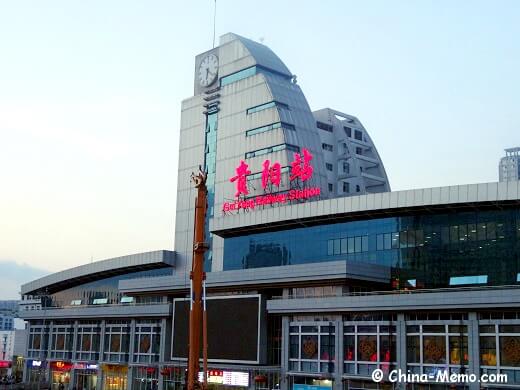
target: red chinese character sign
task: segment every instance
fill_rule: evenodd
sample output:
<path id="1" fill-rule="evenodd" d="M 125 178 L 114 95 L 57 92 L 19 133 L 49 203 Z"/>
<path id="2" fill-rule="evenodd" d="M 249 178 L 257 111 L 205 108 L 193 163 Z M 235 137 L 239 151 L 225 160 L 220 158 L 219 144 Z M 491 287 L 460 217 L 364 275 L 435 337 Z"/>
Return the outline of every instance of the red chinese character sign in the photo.
<path id="1" fill-rule="evenodd" d="M 235 197 L 239 197 L 241 194 L 248 195 L 247 182 L 247 175 L 251 174 L 251 172 L 248 168 L 248 165 L 242 160 L 240 164 L 236 169 L 236 176 L 229 178 L 230 182 L 236 182 L 236 190 Z"/>
<path id="2" fill-rule="evenodd" d="M 313 159 L 313 155 L 306 149 L 303 149 L 302 153 L 303 155 L 303 161 L 302 159 L 302 155 L 298 153 L 294 153 L 294 160 L 291 164 L 291 173 L 290 180 L 292 181 L 299 178 L 303 181 L 307 181 L 311 178 L 313 173 L 313 169 L 309 162 Z"/>
<path id="3" fill-rule="evenodd" d="M 281 178 L 281 166 L 279 162 L 275 162 L 274 164 L 270 165 L 270 160 L 265 160 L 263 164 L 262 179 L 262 187 L 265 191 L 270 181 L 274 185 L 278 187 L 280 186 Z"/>
<path id="4" fill-rule="evenodd" d="M 223 207 L 224 212 L 242 209 L 253 209 L 257 206 L 289 202 L 296 200 L 305 200 L 310 198 L 319 196 L 321 192 L 320 187 L 312 187 L 301 189 L 291 189 L 286 192 L 281 192 L 270 194 L 256 196 L 248 199 L 241 199 L 249 194 L 247 186 L 247 176 L 251 174 L 248 164 L 243 161 L 235 168 L 236 175 L 228 180 L 235 184 L 236 191 L 235 196 L 237 199 L 233 202 L 224 202 Z M 304 148 L 301 153 L 294 153 L 294 160 L 290 164 L 291 171 L 289 177 L 290 183 L 298 179 L 303 183 L 312 178 L 313 168 L 310 163 L 313 158 L 313 154 Z M 280 162 L 275 162 L 271 164 L 271 160 L 265 160 L 262 165 L 261 178 L 262 188 L 266 191 L 270 190 L 269 184 L 280 188 L 282 169 Z"/>

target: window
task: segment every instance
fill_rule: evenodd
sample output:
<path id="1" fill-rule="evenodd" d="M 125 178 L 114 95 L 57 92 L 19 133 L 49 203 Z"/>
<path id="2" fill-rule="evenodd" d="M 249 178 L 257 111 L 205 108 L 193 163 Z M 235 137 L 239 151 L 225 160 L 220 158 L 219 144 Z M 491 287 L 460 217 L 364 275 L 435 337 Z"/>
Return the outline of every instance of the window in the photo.
<path id="1" fill-rule="evenodd" d="M 358 192 L 359 194 L 360 190 L 360 186 L 358 185 L 356 185 L 356 192 Z"/>
<path id="2" fill-rule="evenodd" d="M 104 361 L 120 362 L 128 362 L 129 355 L 130 333 L 130 321 L 114 321 L 106 323 L 104 343 Z"/>
<path id="3" fill-rule="evenodd" d="M 396 330 L 394 326 L 387 323 L 379 324 L 373 322 L 369 325 L 361 324 L 357 321 L 353 322 L 344 323 L 344 334 L 343 338 L 344 352 L 344 372 L 350 374 L 356 375 L 369 376 L 376 369 L 381 369 L 386 372 L 390 370 L 391 365 L 394 365 L 396 360 L 396 338 L 395 334 Z"/>
<path id="4" fill-rule="evenodd" d="M 328 188 L 329 192 L 333 192 L 333 185 L 332 183 L 328 183 Z"/>
<path id="5" fill-rule="evenodd" d="M 286 144 L 279 144 L 281 145 L 277 145 L 270 147 L 246 153 L 245 156 L 246 159 L 259 156 L 278 151 L 281 151 L 286 149 L 291 151 L 298 152 L 299 152 L 299 147 L 294 145 Z"/>
<path id="6" fill-rule="evenodd" d="M 362 141 L 362 133 L 363 135 L 362 131 L 358 130 L 355 130 L 354 133 L 354 137 L 357 141 L 358 140 Z"/>
<path id="7" fill-rule="evenodd" d="M 450 277 L 450 283 L 449 281 L 450 286 L 459 285 L 464 285 L 483 284 L 487 284 L 488 275 L 479 275 L 477 276 L 466 276 Z"/>
<path id="8" fill-rule="evenodd" d="M 134 297 L 131 297 L 126 296 L 122 297 L 120 302 L 123 303 L 133 303 L 134 301 Z"/>
<path id="9" fill-rule="evenodd" d="M 220 86 L 224 86 L 243 79 L 254 75 L 258 72 L 256 66 L 252 66 L 254 67 L 247 68 L 237 72 L 221 78 L 220 81 Z"/>
<path id="10" fill-rule="evenodd" d="M 322 149 L 327 151 L 331 151 L 332 153 L 333 149 L 333 146 L 329 144 L 325 143 L 322 143 Z"/>
<path id="11" fill-rule="evenodd" d="M 159 362 L 160 339 L 161 333 L 161 321 L 151 320 L 145 320 L 137 322 L 136 326 L 134 342 L 134 349 L 135 353 L 133 357 L 134 362 L 146 363 Z"/>
<path id="12" fill-rule="evenodd" d="M 326 170 L 331 171 L 333 171 L 333 165 L 329 163 L 324 164 L 326 165 Z"/>
<path id="13" fill-rule="evenodd" d="M 350 191 L 350 183 L 348 182 L 343 182 L 343 192 L 345 193 L 349 193 Z"/>
<path id="14" fill-rule="evenodd" d="M 350 172 L 350 166 L 348 162 L 343 162 L 343 172 L 347 174 L 351 173 Z"/>
<path id="15" fill-rule="evenodd" d="M 276 129 L 281 128 L 289 130 L 295 130 L 295 126 L 291 124 L 279 122 L 272 124 L 252 129 L 246 131 L 246 136 L 250 136 L 261 133 Z"/>
<path id="16" fill-rule="evenodd" d="M 445 365 L 451 371 L 455 370 L 468 365 L 468 347 L 467 324 L 451 325 L 447 325 L 444 323 L 439 323 L 435 325 L 414 325 L 412 320 L 407 327 L 407 357 L 408 369 L 414 372 L 421 369 L 426 373 L 435 372 L 439 367 L 434 365 Z"/>
<path id="17" fill-rule="evenodd" d="M 92 361 L 99 360 L 100 342 L 100 338 L 101 330 L 100 323 L 85 321 L 79 323 L 78 326 L 76 344 L 76 359 L 81 360 L 88 360 Z"/>
<path id="18" fill-rule="evenodd" d="M 329 124 L 324 123 L 319 121 L 317 121 L 316 124 L 318 128 L 329 132 L 333 132 L 333 126 Z"/>
<path id="19" fill-rule="evenodd" d="M 275 107 L 286 109 L 289 109 L 289 106 L 287 104 L 275 101 L 271 101 L 271 102 L 264 103 L 260 105 L 252 107 L 246 110 L 246 114 L 250 114 L 265 110 L 270 108 Z"/>
<path id="20" fill-rule="evenodd" d="M 344 126 L 343 128 L 347 137 L 351 137 L 352 135 L 351 131 L 353 130 L 349 127 Z"/>
<path id="21" fill-rule="evenodd" d="M 289 340 L 290 344 L 289 359 L 289 366 L 292 371 L 309 372 L 313 372 L 317 373 L 322 372 L 331 373 L 335 371 L 334 363 L 336 354 L 335 347 L 335 327 L 332 323 L 324 322 L 316 322 L 315 325 L 302 325 L 294 322 L 290 324 L 290 333 Z"/>
<path id="22" fill-rule="evenodd" d="M 355 253 L 368 252 L 368 235 L 363 236 L 347 237 L 343 238 L 339 238 L 328 240 L 327 251 L 327 255 L 331 256 L 332 255 L 348 254 Z"/>
<path id="23" fill-rule="evenodd" d="M 94 299 L 93 302 L 94 305 L 99 304 L 107 304 L 108 302 L 108 298 L 97 298 L 99 299 Z"/>
<path id="24" fill-rule="evenodd" d="M 364 154 L 362 152 L 362 148 L 360 147 L 356 147 L 356 154 L 360 155 Z"/>
<path id="25" fill-rule="evenodd" d="M 70 305 L 74 306 L 81 305 L 82 301 L 80 300 L 72 300 L 70 304 Z"/>

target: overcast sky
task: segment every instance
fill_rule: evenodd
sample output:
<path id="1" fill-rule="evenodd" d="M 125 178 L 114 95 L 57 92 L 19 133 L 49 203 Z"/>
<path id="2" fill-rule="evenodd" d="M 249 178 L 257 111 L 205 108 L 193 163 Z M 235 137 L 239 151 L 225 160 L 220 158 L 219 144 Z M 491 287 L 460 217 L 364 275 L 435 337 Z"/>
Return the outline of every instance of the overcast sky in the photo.
<path id="1" fill-rule="evenodd" d="M 24 0 L 0 2 L 0 268 L 17 268 L 24 282 L 46 271 L 55 271 L 101 259 L 155 249 L 173 249 L 173 237 L 177 155 L 181 100 L 192 95 L 194 55 L 212 48 L 213 0 L 181 1 Z M 231 31 L 269 45 L 295 74 L 313 110 L 328 106 L 358 117 L 367 128 L 383 160 L 393 190 L 481 182 L 498 181 L 497 165 L 505 147 L 520 146 L 520 1 L 269 1 L 243 1 L 217 0 L 217 36 Z M 0 272 L 0 298 L 16 297 L 12 284 L 2 283 L 7 277 Z"/>

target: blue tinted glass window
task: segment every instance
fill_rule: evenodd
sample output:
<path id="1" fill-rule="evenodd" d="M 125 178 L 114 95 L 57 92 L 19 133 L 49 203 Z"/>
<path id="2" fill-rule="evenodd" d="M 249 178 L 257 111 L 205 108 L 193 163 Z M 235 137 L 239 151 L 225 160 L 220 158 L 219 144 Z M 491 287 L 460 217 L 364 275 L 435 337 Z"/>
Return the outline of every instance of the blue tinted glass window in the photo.
<path id="1" fill-rule="evenodd" d="M 520 210 L 515 208 L 501 210 L 453 212 L 446 214 L 422 214 L 325 224 L 272 232 L 266 232 L 224 239 L 224 270 L 331 261 L 362 262 L 389 267 L 389 272 L 396 275 L 401 281 L 414 280 L 423 288 L 458 286 L 477 284 L 502 285 L 517 283 L 520 266 L 517 260 L 520 256 Z"/>
<path id="2" fill-rule="evenodd" d="M 450 279 L 450 283 L 448 283 L 452 286 L 461 285 L 486 284 L 487 282 L 488 276 L 486 275 L 479 275 L 477 276 L 467 276 L 451 277 Z"/>
<path id="3" fill-rule="evenodd" d="M 220 83 L 221 87 L 235 82 L 252 76 L 256 74 L 257 72 L 256 66 L 254 66 L 221 78 Z"/>

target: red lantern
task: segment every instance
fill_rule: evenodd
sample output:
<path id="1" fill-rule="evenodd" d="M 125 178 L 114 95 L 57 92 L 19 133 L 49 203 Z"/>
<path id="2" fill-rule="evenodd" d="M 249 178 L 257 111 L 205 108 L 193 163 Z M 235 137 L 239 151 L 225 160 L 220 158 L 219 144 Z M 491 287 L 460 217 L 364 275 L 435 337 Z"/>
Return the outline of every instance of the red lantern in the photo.
<path id="1" fill-rule="evenodd" d="M 265 375 L 263 375 L 259 374 L 254 377 L 254 381 L 257 383 L 263 383 L 267 382 L 267 379 Z"/>

